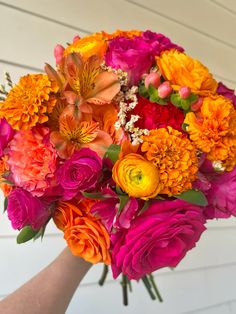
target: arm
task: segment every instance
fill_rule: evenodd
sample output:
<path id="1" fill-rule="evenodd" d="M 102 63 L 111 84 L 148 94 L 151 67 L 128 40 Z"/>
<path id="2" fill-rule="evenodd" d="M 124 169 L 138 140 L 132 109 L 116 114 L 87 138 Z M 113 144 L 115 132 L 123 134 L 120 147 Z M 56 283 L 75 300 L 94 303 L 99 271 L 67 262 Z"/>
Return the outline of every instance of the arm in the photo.
<path id="1" fill-rule="evenodd" d="M 73 256 L 67 247 L 53 262 L 25 284 L 10 295 L 0 302 L 0 313 L 9 314 L 15 313 L 20 314 L 64 314 L 77 287 L 91 266 L 91 264 L 78 257 Z"/>

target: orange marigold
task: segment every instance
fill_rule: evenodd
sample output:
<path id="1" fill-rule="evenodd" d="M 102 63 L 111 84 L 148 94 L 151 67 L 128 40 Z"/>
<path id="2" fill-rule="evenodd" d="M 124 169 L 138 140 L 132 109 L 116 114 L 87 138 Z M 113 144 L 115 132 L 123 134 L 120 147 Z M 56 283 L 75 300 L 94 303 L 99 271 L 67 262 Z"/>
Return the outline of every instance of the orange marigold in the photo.
<path id="1" fill-rule="evenodd" d="M 184 123 L 188 124 L 187 130 L 190 135 L 190 138 L 195 144 L 198 149 L 206 153 L 209 160 L 216 161 L 222 161 L 227 171 L 231 171 L 236 164 L 236 111 L 231 101 L 223 96 L 216 95 L 214 96 L 209 96 L 204 98 L 199 112 L 195 113 L 189 112 L 186 116 Z"/>
<path id="2" fill-rule="evenodd" d="M 197 60 L 193 59 L 189 56 L 174 49 L 163 52 L 160 57 L 156 58 L 157 63 L 160 70 L 165 79 L 171 82 L 173 88 L 176 90 L 183 86 L 188 86 L 192 92 L 201 95 L 206 95 L 210 93 L 215 93 L 217 88 L 217 82 L 209 72 L 207 68 Z"/>
<path id="3" fill-rule="evenodd" d="M 108 265 L 111 263 L 109 250 L 110 244 L 110 239 L 107 231 L 99 219 L 89 213 L 91 206 L 95 201 L 90 200 L 84 200 L 76 204 L 71 201 L 59 201 L 54 212 L 54 221 L 58 228 L 64 231 L 64 237 L 69 247 L 74 255 L 82 257 L 85 260 L 94 264 L 99 262 L 103 262 Z"/>
<path id="4" fill-rule="evenodd" d="M 102 33 L 106 36 L 107 39 L 112 39 L 118 37 L 122 37 L 131 38 L 139 36 L 143 35 L 142 34 L 142 32 L 138 30 L 132 30 L 126 31 L 120 30 L 116 30 L 115 32 L 111 34 L 106 33 Z"/>
<path id="5" fill-rule="evenodd" d="M 198 159 L 196 155 L 196 150 L 194 146 L 188 138 L 184 137 L 182 133 L 170 127 L 162 128 L 150 131 L 149 135 L 142 137 L 143 141 L 141 148 L 142 152 L 144 152 L 147 160 L 152 161 L 159 170 L 160 182 L 163 185 L 159 194 L 166 194 L 170 196 L 179 194 L 189 189 L 191 189 L 192 185 L 191 183 L 196 179 L 196 174 L 198 170 Z"/>
<path id="6" fill-rule="evenodd" d="M 4 117 L 12 127 L 13 129 L 20 130 L 25 130 L 29 129 L 34 126 L 38 123 L 42 123 L 47 122 L 48 118 L 47 114 L 51 112 L 56 103 L 55 93 L 57 92 L 58 88 L 55 82 L 50 81 L 47 75 L 39 74 L 31 74 L 21 77 L 19 83 L 12 88 L 9 93 L 6 100 L 1 104 L 0 109 L 0 118 Z"/>
<path id="7" fill-rule="evenodd" d="M 101 32 L 102 33 L 95 33 L 79 39 L 75 41 L 75 42 L 71 44 L 65 49 L 64 54 L 65 56 L 73 52 L 81 54 L 84 60 L 86 60 L 93 55 L 97 55 L 101 57 L 104 55 L 107 49 L 107 39 L 105 33 Z"/>
<path id="8" fill-rule="evenodd" d="M 3 192 L 4 196 L 8 196 L 12 189 L 12 186 L 4 182 L 6 179 L 4 177 L 4 173 L 7 171 L 9 171 L 9 167 L 7 163 L 8 158 L 7 156 L 3 156 L 0 160 L 0 188 Z"/>

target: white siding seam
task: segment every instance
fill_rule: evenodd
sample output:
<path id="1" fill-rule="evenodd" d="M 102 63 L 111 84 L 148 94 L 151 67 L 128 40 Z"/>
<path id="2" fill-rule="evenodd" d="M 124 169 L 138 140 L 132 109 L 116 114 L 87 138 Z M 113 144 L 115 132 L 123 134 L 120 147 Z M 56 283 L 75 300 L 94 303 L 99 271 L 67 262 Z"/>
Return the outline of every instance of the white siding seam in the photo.
<path id="1" fill-rule="evenodd" d="M 223 9 L 230 13 L 230 14 L 235 15 L 236 15 L 236 11 L 233 10 L 227 6 L 222 4 L 223 3 L 220 3 L 216 0 L 208 0 L 211 2 L 215 5 L 218 6 Z"/>
<path id="2" fill-rule="evenodd" d="M 41 19 L 43 19 L 56 24 L 72 29 L 78 31 L 88 34 L 92 33 L 88 30 L 82 29 L 84 28 L 77 27 L 73 25 L 66 23 L 63 22 L 46 16 L 30 11 L 13 5 L 5 3 L 5 2 L 0 1 L 0 5 L 7 7 L 11 9 L 19 11 L 19 12 L 31 15 Z"/>
<path id="3" fill-rule="evenodd" d="M 0 59 L 0 63 L 13 66 L 20 68 L 22 68 L 30 71 L 43 72 L 43 70 L 39 68 L 30 66 L 23 64 L 18 63 L 7 60 Z"/>
<path id="4" fill-rule="evenodd" d="M 198 314 L 199 311 L 207 310 L 218 307 L 219 306 L 226 305 L 236 301 L 236 299 L 232 299 L 222 302 L 216 303 L 212 305 L 207 306 L 192 310 L 193 311 L 181 312 L 178 314 Z"/>
<path id="5" fill-rule="evenodd" d="M 178 24 L 188 29 L 198 33 L 205 37 L 218 42 L 235 50 L 236 49 L 236 45 L 233 44 L 225 41 L 220 38 L 217 37 L 200 30 L 190 25 L 184 23 L 165 14 L 161 12 L 159 12 L 152 8 L 152 9 L 148 7 L 133 0 L 122 0 L 137 6 L 141 8 L 142 9 L 149 11 L 151 13 L 158 15 L 167 20 L 173 23 Z"/>

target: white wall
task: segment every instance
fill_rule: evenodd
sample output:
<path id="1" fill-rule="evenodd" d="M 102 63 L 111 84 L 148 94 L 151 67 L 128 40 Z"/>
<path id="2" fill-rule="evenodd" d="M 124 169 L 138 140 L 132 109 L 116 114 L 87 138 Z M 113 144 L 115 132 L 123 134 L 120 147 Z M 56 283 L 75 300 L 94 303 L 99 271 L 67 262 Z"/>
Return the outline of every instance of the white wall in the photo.
<path id="1" fill-rule="evenodd" d="M 0 1 L 0 36 L 1 40 L 0 57 L 0 72 L 9 71 L 15 81 L 23 74 L 41 69 L 45 61 L 53 64 L 53 48 L 57 42 L 64 44 L 76 34 L 82 35 L 99 30 L 113 31 L 117 28 L 126 29 L 149 29 L 166 34 L 174 41 L 184 46 L 189 54 L 203 61 L 219 80 L 223 80 L 229 86 L 236 89 L 236 64 L 235 60 L 236 48 L 236 2 L 232 0 L 128 0 L 19 0 Z M 165 302 L 161 304 L 151 301 L 141 284 L 134 284 L 134 292 L 130 297 L 130 305 L 128 309 L 122 307 L 119 281 L 113 282 L 110 277 L 108 283 L 102 288 L 97 286 L 101 264 L 92 269 L 75 295 L 67 312 L 69 314 L 79 313 L 84 314 L 133 313 L 140 314 L 144 312 L 166 314 L 194 313 L 199 314 L 221 314 L 236 313 L 236 218 L 225 221 L 217 221 L 209 223 L 209 229 L 203 236 L 196 249 L 191 252 L 175 271 L 163 270 L 156 273 L 156 279 Z M 17 246 L 15 239 L 16 233 L 12 230 L 6 216 L 0 215 L 0 298 L 4 297 L 45 266 L 56 256 L 65 245 L 61 235 L 54 227 L 50 226 L 42 244 L 40 241 Z"/>

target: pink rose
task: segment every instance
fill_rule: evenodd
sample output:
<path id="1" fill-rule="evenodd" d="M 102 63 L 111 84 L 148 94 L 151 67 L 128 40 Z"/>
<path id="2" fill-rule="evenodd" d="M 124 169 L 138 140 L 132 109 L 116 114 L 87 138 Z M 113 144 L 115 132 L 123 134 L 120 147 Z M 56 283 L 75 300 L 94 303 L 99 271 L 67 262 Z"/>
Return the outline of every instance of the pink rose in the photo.
<path id="1" fill-rule="evenodd" d="M 66 197 L 63 199 L 70 199 L 74 197 L 81 191 L 86 191 L 94 187 L 98 180 L 101 174 L 102 166 L 102 161 L 100 157 L 95 152 L 88 148 L 83 148 L 74 153 L 70 158 L 65 161 L 63 165 L 59 168 L 56 175 L 58 181 L 65 191 Z"/>
<path id="2" fill-rule="evenodd" d="M 236 109 L 236 98 L 235 91 L 232 89 L 230 89 L 221 82 L 219 82 L 218 85 L 217 90 L 216 92 L 221 95 L 231 100 L 233 104 L 235 109 Z"/>
<path id="3" fill-rule="evenodd" d="M 119 38 L 115 38 L 110 41 L 108 51 L 105 56 L 105 60 L 107 65 L 112 67 L 116 69 L 121 69 L 128 73 L 129 85 L 137 85 L 143 73 L 148 73 L 154 61 L 154 52 L 151 45 L 146 42 L 142 37 L 138 37 L 130 38 L 121 37 Z"/>
<path id="4" fill-rule="evenodd" d="M 204 225 L 205 221 L 201 208 L 180 200 L 173 201 L 154 201 L 145 212 L 132 221 L 129 229 L 122 229 L 111 235 L 112 247 L 112 272 L 115 279 L 121 272 L 129 277 L 127 278 L 137 280 L 141 278 L 145 275 L 163 267 L 175 267 L 181 261 L 188 251 L 194 247 L 199 239 L 203 231 L 206 229 Z"/>
<path id="5" fill-rule="evenodd" d="M 0 119 L 0 156 L 1 158 L 4 154 L 4 150 L 13 137 L 15 132 L 8 123 L 5 119 Z"/>
<path id="6" fill-rule="evenodd" d="M 42 202 L 39 198 L 32 196 L 32 194 L 27 191 L 20 188 L 12 190 L 8 198 L 8 203 L 7 210 L 8 216 L 14 229 L 21 229 L 29 224 L 34 230 L 38 230 L 46 223 L 50 216 L 50 212 L 47 205 Z"/>

